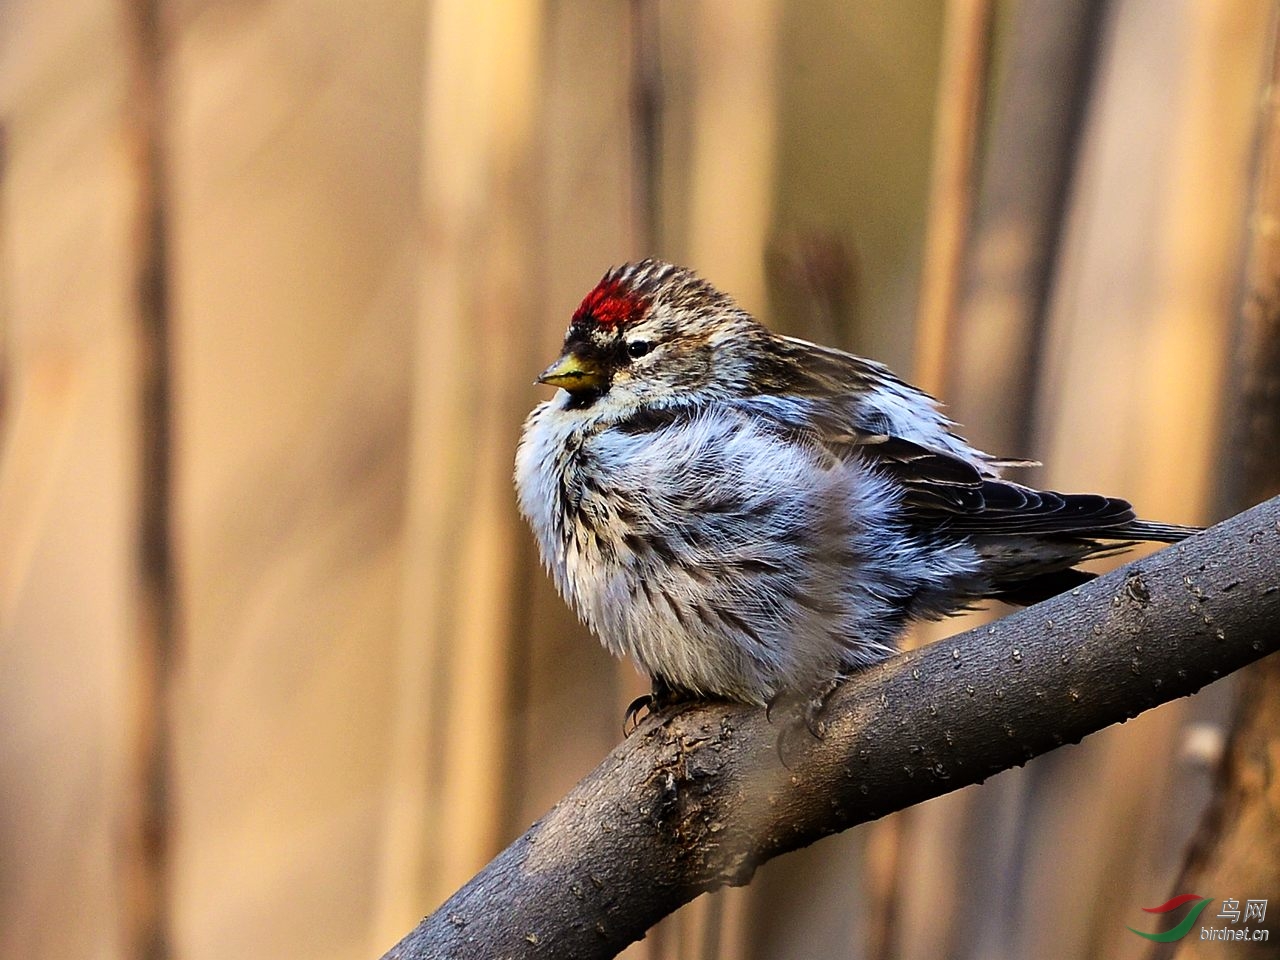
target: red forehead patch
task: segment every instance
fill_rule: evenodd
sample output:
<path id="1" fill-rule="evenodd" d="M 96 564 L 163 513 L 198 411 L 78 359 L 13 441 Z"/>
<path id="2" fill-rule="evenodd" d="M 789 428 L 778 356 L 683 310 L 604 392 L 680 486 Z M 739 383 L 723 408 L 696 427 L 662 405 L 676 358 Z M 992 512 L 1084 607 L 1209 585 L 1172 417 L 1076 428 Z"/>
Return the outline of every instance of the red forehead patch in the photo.
<path id="1" fill-rule="evenodd" d="M 638 295 L 615 279 L 606 279 L 596 286 L 584 299 L 573 315 L 572 320 L 575 325 L 594 322 L 598 326 L 607 328 L 634 323 L 640 319 L 651 303 L 647 298 Z"/>

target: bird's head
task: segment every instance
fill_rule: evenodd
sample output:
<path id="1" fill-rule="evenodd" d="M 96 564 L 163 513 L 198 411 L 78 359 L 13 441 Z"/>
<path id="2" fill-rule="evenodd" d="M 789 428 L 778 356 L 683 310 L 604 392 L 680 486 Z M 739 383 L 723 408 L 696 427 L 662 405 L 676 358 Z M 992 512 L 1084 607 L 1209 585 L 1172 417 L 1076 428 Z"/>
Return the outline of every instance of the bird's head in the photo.
<path id="1" fill-rule="evenodd" d="M 602 399 L 625 406 L 676 401 L 681 397 L 733 392 L 735 379 L 748 375 L 747 357 L 751 342 L 770 335 L 726 295 L 686 269 L 654 259 L 614 267 L 587 295 L 573 315 L 560 358 L 542 373 L 538 381 L 566 389 L 573 405 L 590 406 Z"/>

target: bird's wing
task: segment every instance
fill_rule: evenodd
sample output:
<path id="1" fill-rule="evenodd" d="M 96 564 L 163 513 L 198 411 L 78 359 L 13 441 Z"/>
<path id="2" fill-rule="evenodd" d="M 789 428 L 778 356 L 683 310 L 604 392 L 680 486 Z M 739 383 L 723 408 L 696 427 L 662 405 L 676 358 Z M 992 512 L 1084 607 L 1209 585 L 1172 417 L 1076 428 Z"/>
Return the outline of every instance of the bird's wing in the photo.
<path id="1" fill-rule="evenodd" d="M 788 442 L 812 449 L 817 461 L 856 463 L 894 481 L 901 491 L 900 503 L 910 522 L 924 528 L 942 528 L 963 535 L 989 535 L 1056 534 L 1119 539 L 1143 538 L 1124 528 L 1136 519 L 1128 501 L 1092 494 L 1068 494 L 1039 490 L 1002 479 L 987 469 L 987 463 L 975 463 L 950 451 L 934 449 L 911 439 L 849 427 L 844 418 L 827 417 L 822 410 L 793 401 L 775 402 L 773 398 L 757 396 L 723 403 L 756 426 Z M 694 422 L 704 414 L 706 407 L 684 406 L 639 411 L 617 428 L 624 433 L 651 433 L 677 422 Z"/>
<path id="2" fill-rule="evenodd" d="M 827 451 L 845 461 L 855 459 L 882 475 L 892 478 L 902 489 L 902 506 L 910 518 L 927 527 L 938 525 L 969 535 L 1070 534 L 1105 537 L 1107 530 L 1124 526 L 1135 519 L 1131 505 L 1126 500 L 1091 494 L 1065 494 L 1040 490 L 984 474 L 978 467 L 950 453 L 933 450 L 907 439 L 883 434 L 853 433 L 835 434 L 816 432 L 816 439 Z"/>
<path id="3" fill-rule="evenodd" d="M 911 520 L 923 527 L 944 527 L 966 535 L 1062 534 L 1089 537 L 1124 536 L 1123 526 L 1134 521 L 1133 509 L 1125 500 L 1089 494 L 1075 495 L 1038 490 L 1000 478 L 1002 467 L 1031 465 L 1030 461 L 999 459 L 974 448 L 952 431 L 954 424 L 941 413 L 934 398 L 900 379 L 883 365 L 835 349 L 788 337 L 772 337 L 763 347 L 752 382 L 758 391 L 740 402 L 757 414 L 773 419 L 780 429 L 845 461 L 855 459 L 898 483 L 902 491 L 902 505 Z"/>
<path id="4" fill-rule="evenodd" d="M 1032 461 L 994 457 L 977 449 L 954 432 L 955 423 L 943 414 L 935 398 L 904 381 L 882 364 L 838 350 L 795 338 L 775 337 L 765 347 L 756 380 L 763 388 L 763 394 L 797 399 L 808 406 L 809 417 L 822 420 L 831 429 L 881 434 L 905 440 L 972 464 L 983 476 L 997 478 L 1002 468 L 1039 465 Z"/>

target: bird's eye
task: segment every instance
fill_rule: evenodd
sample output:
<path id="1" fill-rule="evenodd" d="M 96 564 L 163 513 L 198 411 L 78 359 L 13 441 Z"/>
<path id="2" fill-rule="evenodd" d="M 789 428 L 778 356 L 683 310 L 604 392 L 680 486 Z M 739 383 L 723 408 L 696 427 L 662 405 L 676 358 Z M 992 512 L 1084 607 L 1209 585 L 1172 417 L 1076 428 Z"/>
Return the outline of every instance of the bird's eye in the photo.
<path id="1" fill-rule="evenodd" d="M 634 359 L 642 357 L 649 353 L 652 349 L 652 344 L 647 341 L 641 340 L 635 340 L 627 343 L 627 353 L 630 358 Z"/>

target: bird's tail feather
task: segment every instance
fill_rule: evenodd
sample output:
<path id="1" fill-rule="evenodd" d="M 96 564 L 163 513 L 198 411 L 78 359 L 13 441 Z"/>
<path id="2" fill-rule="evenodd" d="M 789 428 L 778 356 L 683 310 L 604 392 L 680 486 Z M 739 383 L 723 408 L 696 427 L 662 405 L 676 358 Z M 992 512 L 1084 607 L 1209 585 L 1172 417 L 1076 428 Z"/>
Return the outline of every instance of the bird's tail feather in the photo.
<path id="1" fill-rule="evenodd" d="M 1113 526 L 1079 531 L 1065 539 L 1027 537 L 1013 543 L 1016 549 L 1011 550 L 1008 538 L 991 538 L 978 545 L 985 562 L 985 570 L 990 578 L 988 597 L 1017 605 L 1030 605 L 1082 585 L 1095 577 L 1094 573 L 1075 568 L 1075 563 L 1123 554 L 1138 542 L 1147 541 L 1174 543 L 1200 532 L 1201 528 L 1133 519 Z"/>
<path id="2" fill-rule="evenodd" d="M 1099 535 L 1112 539 L 1119 539 L 1137 541 L 1149 541 L 1165 543 L 1176 543 L 1200 532 L 1204 528 L 1198 527 L 1139 520 L 1135 519 L 1124 524 L 1110 529 Z"/>

